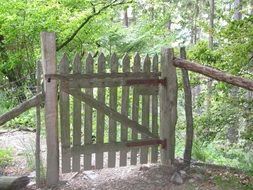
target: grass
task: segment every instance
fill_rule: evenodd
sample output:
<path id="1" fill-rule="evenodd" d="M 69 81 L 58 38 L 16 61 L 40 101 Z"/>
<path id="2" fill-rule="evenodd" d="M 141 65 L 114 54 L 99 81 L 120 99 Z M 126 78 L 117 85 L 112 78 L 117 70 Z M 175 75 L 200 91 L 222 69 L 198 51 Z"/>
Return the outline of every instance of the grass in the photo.
<path id="1" fill-rule="evenodd" d="M 216 185 L 224 190 L 252 190 L 253 188 L 253 186 L 251 185 L 244 185 L 240 183 L 239 182 L 237 178 L 232 177 L 224 179 L 224 177 L 219 176 L 215 176 L 214 179 L 214 181 Z"/>
<path id="2" fill-rule="evenodd" d="M 7 166 L 11 165 L 13 161 L 13 153 L 11 149 L 0 149 L 0 168 L 5 168 Z"/>
<path id="3" fill-rule="evenodd" d="M 200 142 L 195 139 L 193 144 L 192 157 L 193 160 L 213 164 L 228 166 L 240 169 L 241 170 L 248 174 L 248 175 L 253 176 L 253 151 L 251 150 L 245 150 L 245 148 L 241 146 L 237 145 L 229 145 L 223 140 L 215 141 L 207 143 Z M 177 133 L 176 144 L 176 157 L 178 157 L 182 158 L 183 156 L 185 141 L 184 133 L 183 132 L 179 132 Z"/>

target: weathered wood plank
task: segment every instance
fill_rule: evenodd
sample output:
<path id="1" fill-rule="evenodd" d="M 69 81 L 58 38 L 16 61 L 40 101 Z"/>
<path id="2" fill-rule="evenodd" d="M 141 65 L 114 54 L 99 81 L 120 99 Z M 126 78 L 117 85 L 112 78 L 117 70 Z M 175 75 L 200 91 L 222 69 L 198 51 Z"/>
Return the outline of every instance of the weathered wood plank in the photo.
<path id="1" fill-rule="evenodd" d="M 93 118 L 92 107 L 88 106 L 90 105 L 85 104 L 85 113 L 84 130 L 84 140 L 85 144 L 84 146 L 91 144 L 92 144 L 92 124 Z M 94 64 L 92 55 L 90 54 L 88 54 L 88 56 L 86 60 L 86 73 L 91 74 L 89 73 L 93 73 L 93 64 Z M 85 170 L 89 170 L 92 169 L 91 164 L 91 154 L 84 153 L 84 168 Z M 85 92 L 92 97 L 93 97 L 93 89 L 85 89 Z"/>
<path id="2" fill-rule="evenodd" d="M 158 136 L 158 96 L 156 95 L 152 95 L 152 133 Z M 158 147 L 152 147 L 151 152 L 151 161 L 152 163 L 156 163 L 158 159 Z M 158 72 L 158 56 L 157 54 L 153 57 L 152 64 L 152 71 L 154 72 Z"/>
<path id="3" fill-rule="evenodd" d="M 79 99 L 75 98 L 73 100 L 73 146 L 80 146 L 81 144 L 81 102 Z M 81 73 L 81 59 L 79 55 L 80 54 L 76 54 L 74 59 L 73 66 L 73 73 L 78 74 L 76 73 Z M 72 171 L 77 172 L 81 171 L 80 170 L 80 155 L 76 154 L 74 154 L 72 160 Z M 74 89 L 77 91 L 81 92 L 81 89 Z"/>
<path id="4" fill-rule="evenodd" d="M 36 107 L 36 146 L 35 155 L 36 173 L 36 185 L 37 187 L 41 187 L 42 184 L 41 183 L 41 146 L 40 147 L 41 141 L 40 137 L 41 135 L 41 112 L 40 105 L 39 103 Z M 42 91 L 41 88 L 41 78 L 42 70 L 41 63 L 42 62 L 38 61 L 36 67 L 36 92 L 39 93 Z"/>
<path id="5" fill-rule="evenodd" d="M 104 132 L 105 120 L 105 116 L 103 112 L 100 112 L 98 109 L 97 116 L 97 123 L 96 136 L 97 140 L 96 143 L 103 144 L 104 140 Z M 103 53 L 101 53 L 98 59 L 98 73 L 104 73 L 105 71 L 105 57 Z M 96 156 L 96 168 L 99 169 L 103 168 L 103 153 L 97 153 Z M 103 88 L 98 88 L 98 102 L 105 104 L 105 89 Z"/>
<path id="6" fill-rule="evenodd" d="M 247 79 L 240 77 L 228 74 L 225 73 L 216 69 L 206 66 L 201 65 L 196 63 L 191 62 L 187 60 L 179 58 L 175 58 L 173 64 L 177 67 L 181 68 L 202 74 L 211 78 L 231 84 L 236 86 L 241 87 L 245 89 L 253 91 L 253 81 L 249 79 Z"/>
<path id="7" fill-rule="evenodd" d="M 128 152 L 132 150 L 133 149 L 132 147 L 128 147 L 127 144 L 135 143 L 135 142 L 139 143 L 141 145 L 137 145 L 135 146 L 138 148 L 142 147 L 141 143 L 138 142 L 144 141 L 142 140 L 137 140 L 135 141 L 118 142 L 110 143 L 101 143 L 86 145 L 84 146 L 82 145 L 78 147 L 75 147 L 71 148 L 71 151 L 73 155 L 76 154 L 80 154 L 78 153 L 85 154 L 99 153 L 108 152 L 124 151 Z M 144 146 L 147 147 L 153 147 L 158 145 L 146 145 Z M 157 139 L 153 139 L 154 141 Z M 159 140 L 158 138 L 157 140 Z"/>
<path id="8" fill-rule="evenodd" d="M 165 165 L 169 165 L 169 164 L 173 163 L 175 156 L 175 128 L 177 120 L 177 82 L 176 69 L 174 65 L 173 64 L 173 60 L 174 56 L 173 49 L 168 49 L 164 48 L 163 50 L 162 48 L 161 59 L 161 69 L 162 73 L 161 77 L 167 79 L 167 83 L 166 86 L 160 86 L 160 136 L 162 140 L 167 140 L 167 146 L 165 149 L 161 149 L 161 163 Z"/>
<path id="9" fill-rule="evenodd" d="M 58 102 L 57 97 L 57 80 L 45 80 L 44 86 L 45 94 L 45 122 L 46 130 L 47 152 L 47 164 L 46 181 L 47 187 L 53 187 L 58 185 L 59 179 L 59 154 L 58 131 L 58 115 L 57 106 Z M 43 74 L 56 74 L 56 40 L 55 33 L 41 32 L 41 50 L 42 56 Z"/>
<path id="10" fill-rule="evenodd" d="M 134 88 L 133 91 L 133 95 L 132 112 L 132 120 L 138 122 L 139 114 L 139 95 L 136 88 Z M 140 55 L 137 53 L 135 56 L 134 60 L 134 64 L 133 71 L 136 72 L 140 72 L 141 68 L 140 67 Z M 136 165 L 137 163 L 137 156 L 138 150 L 137 148 L 133 148 L 131 151 L 131 162 L 130 160 L 131 165 Z M 133 129 L 132 134 L 132 140 L 136 140 L 138 139 L 138 135 Z"/>
<path id="11" fill-rule="evenodd" d="M 67 85 L 67 83 L 66 82 L 64 89 L 64 91 L 79 99 L 92 107 L 93 107 L 99 111 L 102 112 L 113 119 L 121 123 L 122 123 L 131 128 L 137 132 L 141 133 L 147 137 L 148 138 L 158 138 L 158 137 L 150 132 L 147 128 L 135 121 L 131 120 L 127 117 L 121 114 L 115 110 L 107 106 L 106 104 L 99 102 L 95 99 L 89 95 L 88 95 L 85 93 L 81 92 L 77 92 L 74 90 L 70 90 Z"/>
<path id="12" fill-rule="evenodd" d="M 146 95 L 142 96 L 142 125 L 149 129 L 149 124 L 150 106 L 150 97 L 149 95 Z M 144 164 L 148 162 L 148 147 L 143 147 L 142 149 L 141 147 L 140 162 L 142 164 Z M 149 56 L 147 55 L 144 60 L 144 66 L 143 71 L 146 72 L 150 72 L 151 62 Z M 142 134 L 142 139 L 145 138 Z"/>
<path id="13" fill-rule="evenodd" d="M 45 97 L 44 96 L 41 91 L 41 93 L 37 94 L 30 99 L 27 100 L 11 110 L 0 116 L 0 125 L 2 125 L 12 119 L 13 119 L 31 108 L 36 106 L 43 102 L 44 102 Z"/>
<path id="14" fill-rule="evenodd" d="M 78 79 L 75 81 L 70 80 L 70 87 L 73 88 L 91 88 L 100 87 L 98 88 L 110 87 L 129 86 L 128 81 L 131 80 L 140 79 L 144 79 L 145 74 L 141 76 L 131 77 L 131 74 L 130 76 L 114 78 L 110 78 L 110 77 L 102 79 L 91 79 L 93 78 L 85 79 L 87 78 L 82 79 Z M 156 76 L 147 74 L 145 80 L 148 79 L 158 79 L 158 77 Z M 150 88 L 150 85 L 146 85 L 143 87 Z M 135 84 L 134 86 L 143 86 L 141 85 Z M 107 72 L 106 75 L 108 74 Z M 114 72 L 112 75 L 113 76 Z"/>
<path id="15" fill-rule="evenodd" d="M 121 110 L 121 114 L 128 116 L 129 100 L 129 87 L 122 87 L 122 93 Z M 123 66 L 123 72 L 130 72 L 130 57 L 126 54 L 124 57 L 122 62 Z M 121 124 L 121 140 L 122 142 L 127 141 L 128 135 L 128 130 L 127 126 L 122 126 L 125 124 Z M 120 152 L 120 166 L 126 166 L 127 164 L 127 152 L 123 150 L 121 151 Z"/>
<path id="16" fill-rule="evenodd" d="M 71 170 L 71 152 L 67 150 L 70 148 L 70 123 L 69 119 L 70 115 L 69 104 L 69 95 L 65 92 L 62 89 L 62 82 L 60 85 L 60 116 L 61 136 L 61 144 L 62 152 L 61 150 L 62 156 L 62 172 L 65 173 L 70 172 Z M 63 74 L 68 74 L 69 72 L 69 62 L 68 58 L 66 54 L 64 54 L 60 62 L 60 73 Z"/>
<path id="17" fill-rule="evenodd" d="M 111 143 L 116 142 L 117 132 L 117 122 L 111 118 L 109 118 L 109 142 Z M 109 103 L 111 108 L 115 110 L 117 110 L 117 88 L 113 87 L 111 88 L 110 89 L 110 103 Z M 108 167 L 115 167 L 116 161 L 116 152 L 114 151 L 109 151 L 108 154 Z M 117 73 L 118 71 L 118 59 L 115 53 L 112 55 L 111 62 L 111 73 Z"/>
<path id="18" fill-rule="evenodd" d="M 84 88 L 91 87 L 89 88 L 98 87 L 103 87 L 107 86 L 110 87 L 123 86 L 127 86 L 126 82 L 127 80 L 140 79 L 157 79 L 161 76 L 160 72 L 156 73 L 150 72 L 151 73 L 135 72 L 128 72 L 124 73 L 107 73 L 79 74 L 67 74 L 63 75 L 59 74 L 50 74 L 46 75 L 46 79 L 51 78 L 49 79 L 65 80 L 70 82 L 71 86 L 75 87 Z M 76 82 L 76 85 L 73 83 Z"/>

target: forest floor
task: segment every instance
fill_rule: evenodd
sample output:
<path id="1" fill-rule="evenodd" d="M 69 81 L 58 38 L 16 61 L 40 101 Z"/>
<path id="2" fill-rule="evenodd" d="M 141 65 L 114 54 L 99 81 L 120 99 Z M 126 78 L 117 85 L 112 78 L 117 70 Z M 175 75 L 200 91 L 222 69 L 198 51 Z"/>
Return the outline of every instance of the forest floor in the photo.
<path id="1" fill-rule="evenodd" d="M 179 160 L 175 167 L 162 166 L 158 164 L 149 164 L 116 168 L 110 169 L 106 168 L 101 170 L 84 171 L 77 173 L 72 173 L 61 175 L 61 184 L 56 190 L 80 190 L 84 189 L 99 190 L 122 190 L 192 190 L 253 190 L 253 178 L 237 170 L 231 170 L 224 168 L 209 165 L 205 166 L 200 166 L 194 165 L 190 168 L 183 168 Z M 0 171 L 0 175 L 27 175 L 31 178 L 31 182 L 25 190 L 42 190 L 43 188 L 37 188 L 34 181 L 35 173 L 32 168 L 34 164 L 32 153 L 34 152 L 35 133 L 32 132 L 16 131 L 14 132 L 0 133 L 0 148 L 9 148 L 13 150 L 14 157 L 13 164 Z M 45 140 L 42 140 L 42 154 L 44 158 L 46 148 L 45 145 Z"/>

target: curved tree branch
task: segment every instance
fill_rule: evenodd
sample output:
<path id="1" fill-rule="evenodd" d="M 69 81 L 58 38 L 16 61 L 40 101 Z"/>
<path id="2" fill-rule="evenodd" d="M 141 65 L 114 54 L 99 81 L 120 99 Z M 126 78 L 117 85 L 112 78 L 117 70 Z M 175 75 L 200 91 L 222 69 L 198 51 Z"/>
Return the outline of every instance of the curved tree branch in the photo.
<path id="1" fill-rule="evenodd" d="M 73 33 L 70 37 L 59 46 L 58 46 L 56 50 L 58 51 L 60 50 L 72 41 L 78 33 L 91 19 L 100 14 L 105 10 L 109 8 L 109 7 L 113 7 L 119 5 L 121 5 L 127 3 L 123 0 L 119 1 L 120 0 L 113 0 L 111 3 L 103 7 L 96 12 L 95 12 L 87 17 L 81 24 Z M 132 2 L 127 2 L 129 3 L 133 2 L 131 1 Z M 93 10 L 94 12 L 94 9 Z"/>

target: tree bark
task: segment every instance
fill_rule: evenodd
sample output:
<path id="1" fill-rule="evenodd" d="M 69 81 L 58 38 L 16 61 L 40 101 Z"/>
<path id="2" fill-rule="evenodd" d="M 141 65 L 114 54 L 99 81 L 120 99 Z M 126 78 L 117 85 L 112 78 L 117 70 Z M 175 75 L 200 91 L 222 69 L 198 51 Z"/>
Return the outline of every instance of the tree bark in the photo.
<path id="1" fill-rule="evenodd" d="M 188 73 L 189 72 L 185 69 L 180 69 L 182 70 L 183 84 L 185 96 L 185 107 L 186 125 L 186 140 L 184 154 L 184 163 L 189 166 L 191 161 L 192 148 L 193 140 L 194 129 L 193 128 L 193 123 L 192 104 L 192 99 L 191 88 Z M 186 59 L 186 53 L 185 48 L 181 48 L 180 51 L 180 57 L 184 59 Z"/>
<path id="2" fill-rule="evenodd" d="M 215 1 L 213 0 L 209 0 L 210 8 L 210 13 L 209 18 L 210 16 L 209 21 L 209 48 L 212 49 L 213 49 L 213 38 L 214 22 L 214 17 L 215 5 Z"/>
<path id="3" fill-rule="evenodd" d="M 124 17 L 123 22 L 125 27 L 128 27 L 129 25 L 128 11 L 127 7 L 124 11 Z"/>

